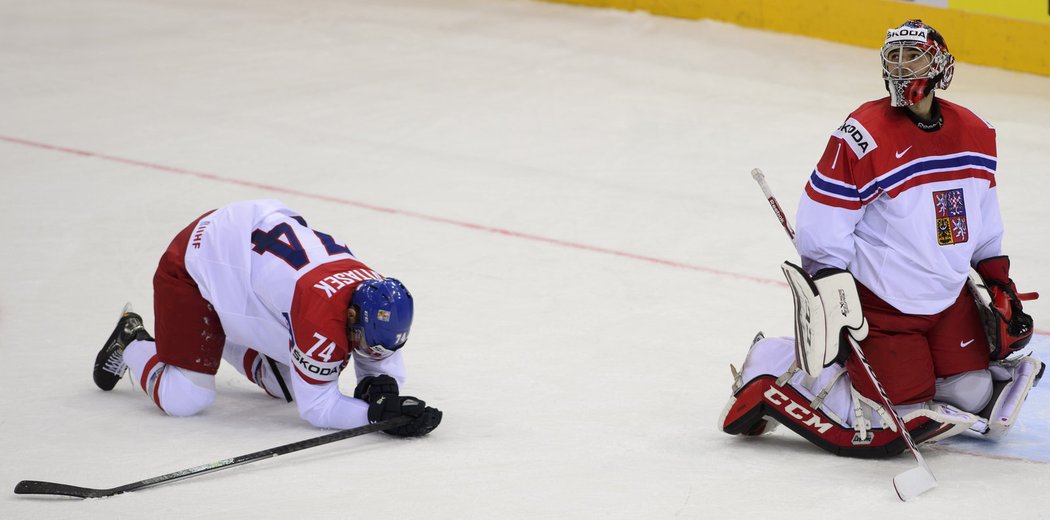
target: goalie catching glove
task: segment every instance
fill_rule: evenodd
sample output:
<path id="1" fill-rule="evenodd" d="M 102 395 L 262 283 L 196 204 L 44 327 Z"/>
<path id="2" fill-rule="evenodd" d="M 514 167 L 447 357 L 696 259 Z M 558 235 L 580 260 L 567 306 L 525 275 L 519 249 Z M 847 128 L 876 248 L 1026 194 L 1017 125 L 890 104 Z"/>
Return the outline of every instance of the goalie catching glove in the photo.
<path id="1" fill-rule="evenodd" d="M 1038 299 L 1038 293 L 1017 293 L 1015 284 L 1009 276 L 1010 263 L 1008 256 L 998 256 L 982 260 L 972 269 L 968 282 L 968 286 L 975 299 L 991 350 L 990 355 L 993 360 L 1000 360 L 1024 348 L 1030 340 L 1034 330 L 1033 318 L 1022 310 L 1022 301 Z"/>
<path id="2" fill-rule="evenodd" d="M 863 314 L 855 280 L 847 270 L 830 268 L 821 270 L 811 278 L 801 267 L 785 261 L 782 268 L 793 294 L 795 303 L 795 343 L 796 361 L 799 367 L 812 377 L 818 376 L 823 369 L 837 361 L 844 362 L 851 350 L 842 340 L 845 333 L 859 342 L 868 336 L 868 324 Z"/>
<path id="3" fill-rule="evenodd" d="M 368 418 L 371 423 L 375 423 L 402 416 L 413 417 L 412 422 L 399 427 L 383 430 L 387 434 L 402 437 L 412 437 L 423 436 L 435 429 L 441 422 L 442 414 L 440 410 L 426 406 L 424 401 L 413 397 L 390 395 L 382 395 L 369 405 Z"/>

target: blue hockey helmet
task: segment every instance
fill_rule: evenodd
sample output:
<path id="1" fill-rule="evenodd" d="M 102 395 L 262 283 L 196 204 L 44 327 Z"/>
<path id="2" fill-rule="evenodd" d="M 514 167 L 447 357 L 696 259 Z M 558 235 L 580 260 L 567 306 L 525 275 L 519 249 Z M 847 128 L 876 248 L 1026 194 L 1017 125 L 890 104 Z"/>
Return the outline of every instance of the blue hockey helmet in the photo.
<path id="1" fill-rule="evenodd" d="M 366 280 L 360 283 L 353 294 L 350 303 L 357 313 L 356 321 L 349 325 L 352 334 L 358 332 L 363 335 L 363 344 L 354 347 L 359 353 L 373 359 L 383 359 L 402 347 L 407 340 L 412 323 L 414 306 L 412 296 L 399 280 L 391 278 L 380 280 Z"/>

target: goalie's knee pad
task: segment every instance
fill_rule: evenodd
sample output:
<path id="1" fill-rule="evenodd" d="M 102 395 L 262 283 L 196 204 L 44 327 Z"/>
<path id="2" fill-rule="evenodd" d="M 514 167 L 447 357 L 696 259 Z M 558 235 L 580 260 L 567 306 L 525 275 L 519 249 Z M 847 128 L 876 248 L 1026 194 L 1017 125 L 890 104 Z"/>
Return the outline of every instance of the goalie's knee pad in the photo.
<path id="1" fill-rule="evenodd" d="M 934 398 L 938 401 L 950 404 L 961 410 L 972 413 L 977 413 L 986 407 L 992 396 L 993 387 L 991 371 L 986 369 L 966 372 L 944 378 L 936 379 L 936 394 Z"/>

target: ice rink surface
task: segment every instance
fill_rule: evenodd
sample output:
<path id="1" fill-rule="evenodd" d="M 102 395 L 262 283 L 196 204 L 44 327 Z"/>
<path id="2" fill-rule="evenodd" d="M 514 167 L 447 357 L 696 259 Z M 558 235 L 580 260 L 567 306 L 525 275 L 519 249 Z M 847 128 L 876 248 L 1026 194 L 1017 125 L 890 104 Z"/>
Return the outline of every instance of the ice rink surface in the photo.
<path id="1" fill-rule="evenodd" d="M 941 487 L 909 504 L 897 501 L 890 478 L 914 465 L 910 456 L 875 462 L 835 458 L 785 430 L 751 441 L 724 435 L 714 425 L 730 391 L 729 363 L 741 363 L 753 333 L 789 334 L 792 303 L 777 265 L 795 254 L 748 174 L 761 166 L 790 215 L 829 134 L 862 102 L 884 96 L 876 51 L 725 25 L 519 0 L 383 0 L 35 1 L 0 1 L 0 216 L 6 224 L 0 279 L 0 451 L 0 517 L 7 519 L 228 518 L 960 518 L 1036 518 L 1047 508 L 1050 389 L 1034 389 L 1015 435 L 996 448 L 972 440 L 924 449 Z M 380 272 L 403 279 L 417 299 L 413 339 L 406 348 L 410 379 L 404 391 L 444 410 L 446 420 L 431 436 L 413 441 L 370 435 L 103 501 L 20 497 L 9 492 L 23 478 L 106 488 L 323 434 L 299 419 L 294 408 L 269 399 L 228 366 L 219 371 L 217 403 L 197 418 L 167 418 L 127 381 L 105 394 L 92 384 L 89 366 L 128 300 L 153 324 L 151 277 L 160 254 L 177 231 L 207 209 L 250 198 L 280 198 Z M 1050 116 L 1050 79 L 959 63 L 947 98 L 971 108 L 998 128 L 1000 195 L 1014 277 L 1023 290 L 1043 290 L 1044 298 L 1027 304 L 1042 334 L 1034 343 L 1047 358 L 1050 299 L 1047 139 Z"/>

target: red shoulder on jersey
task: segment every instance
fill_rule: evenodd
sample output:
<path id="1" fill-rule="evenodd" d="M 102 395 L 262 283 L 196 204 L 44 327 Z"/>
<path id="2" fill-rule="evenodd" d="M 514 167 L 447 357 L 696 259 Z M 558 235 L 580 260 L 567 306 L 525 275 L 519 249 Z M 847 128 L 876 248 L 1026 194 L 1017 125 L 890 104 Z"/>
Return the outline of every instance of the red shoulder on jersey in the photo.
<path id="1" fill-rule="evenodd" d="M 904 110 L 891 107 L 886 98 L 862 104 L 832 135 L 824 153 L 806 186 L 806 194 L 813 200 L 824 205 L 856 210 L 886 192 L 891 198 L 911 188 L 933 182 L 969 178 L 983 179 L 993 186 L 996 166 L 994 128 L 964 107 L 939 99 L 944 126 L 932 134 L 919 129 L 908 117 Z"/>
<path id="2" fill-rule="evenodd" d="M 290 324 L 295 343 L 291 345 L 293 366 L 306 382 L 320 384 L 336 380 L 349 359 L 349 343 L 346 332 L 346 316 L 351 296 L 358 285 L 365 280 L 384 278 L 356 259 L 344 259 L 319 265 L 304 275 L 297 282 L 291 306 Z"/>
<path id="3" fill-rule="evenodd" d="M 857 108 L 832 134 L 824 152 L 806 186 L 806 194 L 813 200 L 821 204 L 853 210 L 859 209 L 864 204 L 859 188 L 871 182 L 872 176 L 870 169 L 858 164 L 866 156 L 875 151 L 879 144 L 875 137 L 875 130 L 885 116 L 890 104 L 884 99 L 866 103 Z"/>

